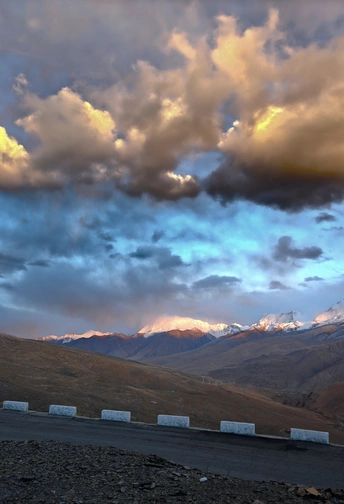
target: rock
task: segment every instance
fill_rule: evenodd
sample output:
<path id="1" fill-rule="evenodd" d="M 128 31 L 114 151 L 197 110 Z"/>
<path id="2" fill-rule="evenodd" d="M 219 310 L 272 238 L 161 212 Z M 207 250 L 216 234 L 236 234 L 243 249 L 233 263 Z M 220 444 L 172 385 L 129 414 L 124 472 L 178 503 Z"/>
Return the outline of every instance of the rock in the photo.
<path id="1" fill-rule="evenodd" d="M 303 488 L 299 488 L 296 492 L 297 495 L 302 497 L 306 495 L 306 490 Z"/>
<path id="2" fill-rule="evenodd" d="M 309 487 L 305 489 L 307 494 L 311 495 L 315 497 L 317 497 L 321 494 L 313 487 Z"/>
<path id="3" fill-rule="evenodd" d="M 198 481 L 203 482 L 207 481 L 207 477 L 201 477 L 203 478 L 199 478 L 201 479 Z"/>

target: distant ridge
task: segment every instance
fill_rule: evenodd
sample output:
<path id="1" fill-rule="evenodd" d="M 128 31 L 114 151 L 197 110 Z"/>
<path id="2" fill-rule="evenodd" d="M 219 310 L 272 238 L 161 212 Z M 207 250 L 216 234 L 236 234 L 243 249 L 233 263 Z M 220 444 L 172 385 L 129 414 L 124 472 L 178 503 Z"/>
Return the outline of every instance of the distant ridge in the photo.
<path id="1" fill-rule="evenodd" d="M 147 338 L 160 333 L 169 333 L 172 331 L 200 331 L 204 334 L 209 334 L 217 338 L 229 335 L 233 335 L 250 330 L 260 330 L 268 332 L 285 331 L 294 331 L 303 330 L 328 324 L 335 324 L 344 322 L 344 300 L 341 300 L 327 310 L 316 316 L 313 321 L 304 321 L 300 320 L 300 313 L 296 311 L 276 314 L 270 314 L 263 317 L 256 323 L 249 326 L 244 326 L 238 323 L 227 324 L 225 323 L 211 323 L 201 320 L 187 317 L 173 316 L 161 316 L 147 324 L 132 336 L 127 336 L 122 333 L 112 332 L 102 332 L 95 330 L 90 330 L 82 334 L 68 333 L 61 336 L 51 335 L 36 339 L 59 343 L 69 343 L 75 340 L 97 337 L 117 336 L 123 338 L 137 336 L 142 336 Z"/>

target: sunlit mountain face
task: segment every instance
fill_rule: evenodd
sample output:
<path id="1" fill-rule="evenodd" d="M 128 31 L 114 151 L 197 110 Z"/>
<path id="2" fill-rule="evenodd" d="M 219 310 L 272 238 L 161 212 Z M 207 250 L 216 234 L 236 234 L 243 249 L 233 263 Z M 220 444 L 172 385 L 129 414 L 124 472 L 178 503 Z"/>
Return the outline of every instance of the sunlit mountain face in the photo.
<path id="1" fill-rule="evenodd" d="M 343 297 L 342 240 L 344 233 L 344 195 L 343 140 L 344 114 L 343 5 L 342 1 L 258 2 L 248 6 L 238 0 L 177 2 L 148 0 L 128 2 L 39 0 L 1 5 L 0 82 L 0 298 L 1 331 L 34 338 L 50 334 L 83 334 L 95 326 L 99 332 L 132 334 L 145 327 L 154 332 L 151 322 L 164 314 L 166 324 L 174 314 L 212 327 L 216 324 L 250 326 L 259 320 L 264 327 L 277 323 L 269 314 L 286 314 L 278 323 L 296 327 L 300 320 L 318 322 L 342 316 L 342 307 L 334 304 Z M 315 318 L 324 308 L 324 301 L 335 311 Z"/>

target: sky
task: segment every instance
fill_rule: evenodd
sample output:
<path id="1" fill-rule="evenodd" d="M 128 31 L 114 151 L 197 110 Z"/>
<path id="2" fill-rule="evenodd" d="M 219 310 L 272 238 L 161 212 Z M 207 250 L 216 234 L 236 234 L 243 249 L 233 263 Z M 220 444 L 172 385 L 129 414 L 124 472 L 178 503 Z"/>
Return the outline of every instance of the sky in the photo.
<path id="1" fill-rule="evenodd" d="M 343 242 L 344 232 L 344 6 L 342 0 L 261 0 L 126 0 L 14 0 L 0 5 L 0 331 L 25 337 L 38 337 L 50 334 L 81 333 L 90 329 L 133 333 L 160 315 L 179 315 L 213 322 L 252 324 L 266 314 L 297 310 L 306 321 L 344 298 Z"/>

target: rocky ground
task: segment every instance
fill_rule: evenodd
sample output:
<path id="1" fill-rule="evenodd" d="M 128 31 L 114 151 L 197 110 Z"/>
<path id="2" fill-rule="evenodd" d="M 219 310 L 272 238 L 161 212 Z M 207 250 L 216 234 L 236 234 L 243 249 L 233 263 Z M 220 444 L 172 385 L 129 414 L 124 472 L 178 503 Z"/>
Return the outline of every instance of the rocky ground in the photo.
<path id="1" fill-rule="evenodd" d="M 135 504 L 146 503 L 171 503 L 217 504 L 228 503 L 235 504 L 302 503 L 319 503 L 344 504 L 344 492 L 333 489 L 319 489 L 272 482 L 254 482 L 225 477 L 181 466 L 153 455 L 147 456 L 110 447 L 78 446 L 65 443 L 40 441 L 12 442 L 0 442 L 0 504 L 29 503 L 59 504 L 66 503 L 82 504 L 125 503 Z"/>

